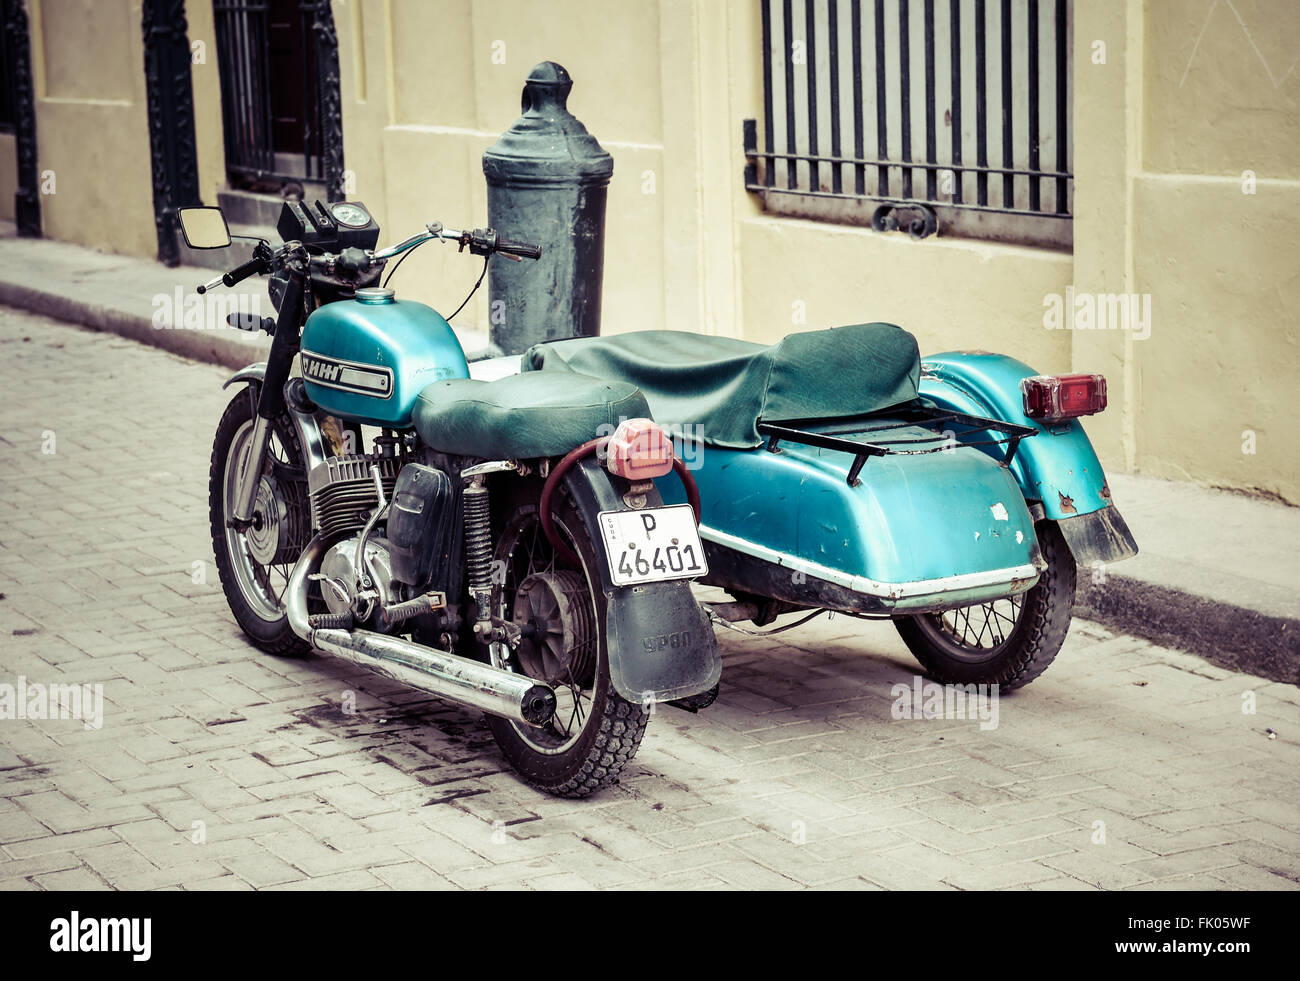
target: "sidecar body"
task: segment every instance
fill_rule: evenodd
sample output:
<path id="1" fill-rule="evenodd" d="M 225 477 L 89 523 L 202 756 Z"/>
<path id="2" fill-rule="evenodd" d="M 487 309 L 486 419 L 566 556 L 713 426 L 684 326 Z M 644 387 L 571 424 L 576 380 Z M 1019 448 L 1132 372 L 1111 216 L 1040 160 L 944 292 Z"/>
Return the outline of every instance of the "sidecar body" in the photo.
<path id="1" fill-rule="evenodd" d="M 703 537 L 709 557 L 708 583 L 793 604 L 879 615 L 905 615 L 953 608 L 1017 594 L 1033 587 L 1043 569 L 1034 521 L 1086 518 L 1074 538 L 1113 559 L 1130 553 L 1131 540 L 1116 513 L 1099 522 L 1087 514 L 1111 510 L 1101 468 L 1077 420 L 1046 429 L 1025 416 L 1019 399 L 1018 379 L 1033 372 L 1015 360 L 992 355 L 940 355 L 922 371 L 914 337 L 892 325 L 871 324 L 792 335 L 772 347 L 668 330 L 539 344 L 523 356 L 523 370 L 567 370 L 633 382 L 644 391 L 656 420 L 670 430 L 701 491 Z M 666 503 L 685 500 L 679 480 L 671 474 L 657 482 Z"/>

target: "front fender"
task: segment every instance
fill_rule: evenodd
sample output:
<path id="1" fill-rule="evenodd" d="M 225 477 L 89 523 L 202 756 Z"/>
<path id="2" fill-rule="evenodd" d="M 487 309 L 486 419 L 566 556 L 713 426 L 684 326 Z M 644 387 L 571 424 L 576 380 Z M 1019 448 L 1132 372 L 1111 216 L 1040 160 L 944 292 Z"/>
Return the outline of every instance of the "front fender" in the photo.
<path id="1" fill-rule="evenodd" d="M 598 517 L 601 511 L 629 510 L 608 474 L 597 461 L 589 457 L 576 465 L 565 478 L 595 550 L 607 605 L 606 634 L 612 684 L 621 696 L 636 703 L 669 701 L 708 691 L 718 683 L 721 673 L 721 660 L 711 624 L 691 592 L 689 581 L 681 580 L 619 587 L 612 584 Z M 653 488 L 647 496 L 647 507 L 663 503 Z"/>
<path id="2" fill-rule="evenodd" d="M 286 406 L 296 431 L 304 457 L 304 465 L 308 472 L 327 458 L 330 454 L 317 414 L 300 407 L 301 403 L 292 390 L 302 387 L 299 379 L 291 379 L 286 388 Z M 223 389 L 240 382 L 260 386 L 264 384 L 267 362 L 258 362 L 249 365 L 232 375 L 223 385 Z M 358 430 L 357 439 L 359 444 L 360 434 Z"/>
<path id="3" fill-rule="evenodd" d="M 223 385 L 223 390 L 231 385 L 240 382 L 254 382 L 260 385 L 264 380 L 268 362 L 258 362 L 249 365 L 232 375 Z"/>
<path id="4" fill-rule="evenodd" d="M 1027 501 L 1040 501 L 1047 518 L 1059 520 L 1098 511 L 1112 505 L 1104 472 L 1088 438 L 1077 418 L 1046 428 L 1024 414 L 1020 380 L 1039 373 L 1012 357 L 981 352 L 947 352 L 923 359 L 919 393 L 942 408 L 1035 428 L 1039 434 L 1021 441 L 1009 467 Z M 981 448 L 999 458 L 1004 451 L 1002 445 Z"/>

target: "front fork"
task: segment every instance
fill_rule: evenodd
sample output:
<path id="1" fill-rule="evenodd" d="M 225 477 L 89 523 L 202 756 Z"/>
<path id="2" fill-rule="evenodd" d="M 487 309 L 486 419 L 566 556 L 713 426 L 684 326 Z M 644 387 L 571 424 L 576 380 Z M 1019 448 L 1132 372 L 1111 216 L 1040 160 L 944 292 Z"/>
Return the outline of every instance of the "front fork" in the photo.
<path id="1" fill-rule="evenodd" d="M 285 409 L 284 390 L 299 345 L 301 316 L 305 289 L 306 274 L 304 270 L 291 266 L 287 285 L 282 300 L 258 400 L 248 455 L 238 477 L 235 490 L 235 498 L 228 521 L 233 528 L 245 527 L 253 521 L 257 489 L 264 467 L 270 438 L 272 421 Z"/>

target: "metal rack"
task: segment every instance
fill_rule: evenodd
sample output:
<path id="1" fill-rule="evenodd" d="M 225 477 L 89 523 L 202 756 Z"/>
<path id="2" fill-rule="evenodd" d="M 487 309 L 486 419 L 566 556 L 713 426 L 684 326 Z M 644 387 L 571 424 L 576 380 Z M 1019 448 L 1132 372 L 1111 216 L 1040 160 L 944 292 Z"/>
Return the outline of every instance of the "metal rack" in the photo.
<path id="1" fill-rule="evenodd" d="M 804 419 L 758 422 L 756 431 L 767 438 L 766 450 L 780 453 L 779 444 L 784 441 L 853 454 L 854 459 L 847 476 L 848 486 L 859 486 L 861 470 L 872 456 L 911 455 L 940 452 L 951 448 L 953 444 L 972 447 L 996 445 L 1006 445 L 1003 464 L 1011 463 L 1021 439 L 1035 435 L 1036 428 L 926 406 L 916 406 L 892 412 L 877 424 L 867 416 L 850 426 L 813 432 L 801 427 L 827 423 L 825 419 Z M 935 426 L 935 434 L 897 439 L 850 439 L 845 436 L 868 436 L 911 427 L 927 428 Z M 1000 438 L 966 439 L 985 433 L 1005 433 Z M 960 432 L 936 428 L 946 424 L 966 427 Z"/>

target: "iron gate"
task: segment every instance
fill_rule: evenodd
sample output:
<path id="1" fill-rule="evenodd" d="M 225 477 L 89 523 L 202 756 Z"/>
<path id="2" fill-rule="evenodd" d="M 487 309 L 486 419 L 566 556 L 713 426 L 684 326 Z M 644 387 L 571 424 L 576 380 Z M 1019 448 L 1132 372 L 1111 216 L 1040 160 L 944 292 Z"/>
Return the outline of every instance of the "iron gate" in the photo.
<path id="1" fill-rule="evenodd" d="M 306 180 L 325 182 L 331 201 L 341 196 L 342 146 L 337 39 L 329 0 L 215 0 L 214 11 L 223 111 L 227 174 L 231 182 L 254 187 Z"/>

